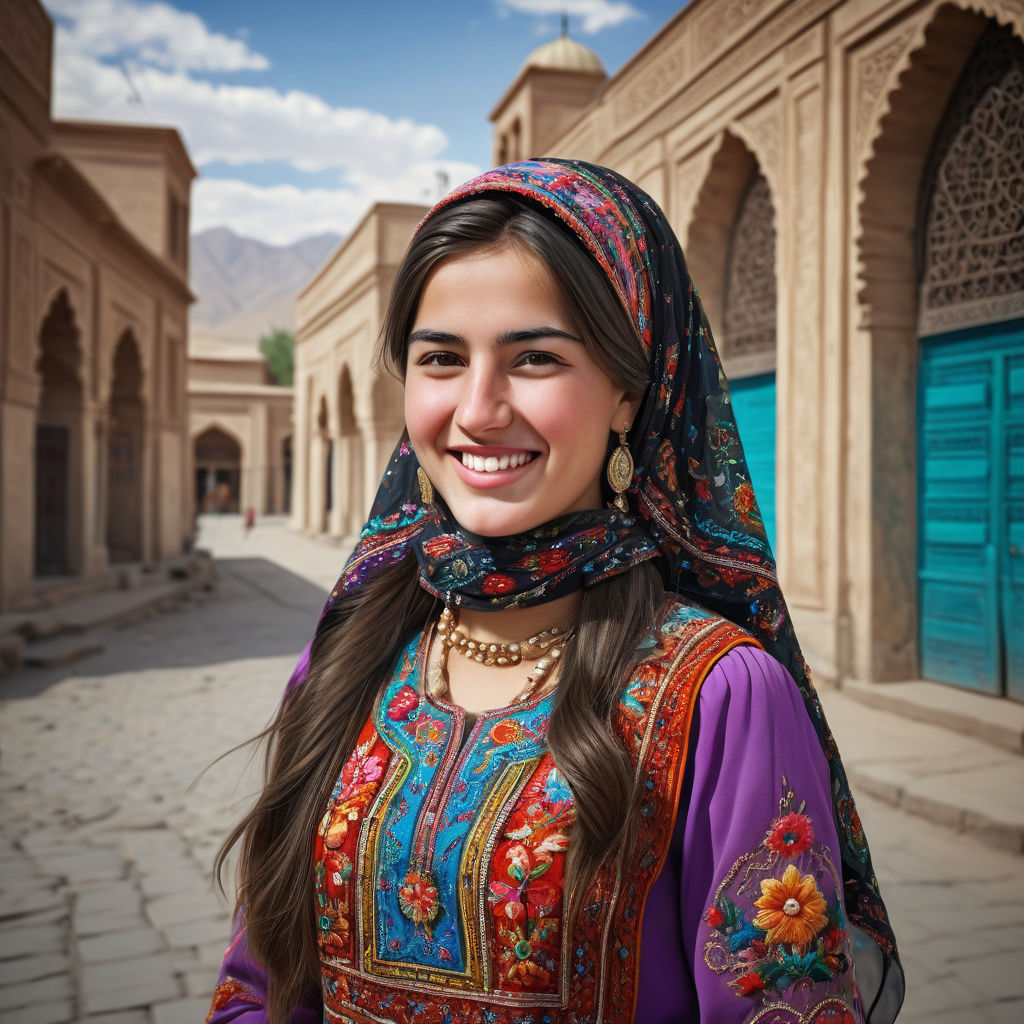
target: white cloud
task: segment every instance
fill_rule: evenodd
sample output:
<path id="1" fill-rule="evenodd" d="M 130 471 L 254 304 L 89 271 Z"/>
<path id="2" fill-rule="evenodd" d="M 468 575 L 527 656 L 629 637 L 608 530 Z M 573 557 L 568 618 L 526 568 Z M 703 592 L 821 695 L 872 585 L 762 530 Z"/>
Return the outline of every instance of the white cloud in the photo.
<path id="1" fill-rule="evenodd" d="M 593 34 L 605 28 L 616 26 L 627 20 L 643 16 L 641 12 L 628 3 L 614 0 L 496 0 L 501 14 L 510 9 L 522 13 L 541 17 L 567 15 L 579 19 L 583 32 Z"/>
<path id="2" fill-rule="evenodd" d="M 263 70 L 269 67 L 268 58 L 251 50 L 243 40 L 210 31 L 196 14 L 179 10 L 163 2 L 137 3 L 132 0 L 46 0 L 46 5 L 52 14 L 69 22 L 67 30 L 73 48 L 77 53 L 98 58 L 114 58 L 129 54 L 155 66 L 177 70 L 219 71 Z"/>
<path id="3" fill-rule="evenodd" d="M 200 177 L 193 187 L 191 231 L 198 232 L 210 227 L 226 225 L 237 233 L 273 244 L 288 244 L 308 236 L 328 231 L 348 233 L 374 201 L 386 200 L 431 204 L 437 197 L 437 172 L 443 170 L 449 177 L 449 187 L 454 187 L 478 172 L 479 168 L 457 162 L 429 161 L 410 165 L 392 176 L 358 175 L 351 189 L 301 189 L 292 185 L 260 187 L 239 180 Z"/>
<path id="4" fill-rule="evenodd" d="M 246 178 L 245 167 L 280 161 L 302 172 L 336 172 L 337 188 L 301 188 L 293 181 L 267 187 L 240 180 L 199 177 L 193 189 L 192 230 L 225 224 L 241 234 L 283 244 L 323 230 L 349 231 L 373 200 L 429 202 L 436 198 L 438 170 L 447 172 L 452 187 L 478 171 L 466 164 L 442 160 L 449 139 L 438 127 L 355 107 L 333 106 L 310 92 L 210 81 L 203 73 L 254 60 L 266 61 L 239 40 L 211 34 L 199 18 L 163 4 L 142 5 L 126 0 L 50 0 L 51 11 L 61 16 L 56 35 L 54 103 L 55 117 L 169 125 L 180 130 L 194 163 L 201 168 L 217 160 L 238 167 L 238 179 Z M 138 11 L 154 18 L 145 28 L 112 24 L 119 18 L 130 23 Z"/>
<path id="5" fill-rule="evenodd" d="M 437 127 L 389 117 L 361 108 L 332 107 L 319 97 L 296 89 L 283 93 L 273 88 L 216 84 L 179 72 L 168 72 L 152 67 L 127 67 L 130 86 L 124 68 L 111 66 L 69 49 L 65 35 L 58 31 L 55 107 L 58 117 L 106 119 L 174 125 L 183 133 L 192 158 L 199 166 L 217 160 L 237 165 L 275 160 L 287 161 L 299 170 L 314 172 L 334 168 L 345 171 L 382 167 L 386 172 L 407 162 L 434 157 L 447 146 L 447 136 Z"/>

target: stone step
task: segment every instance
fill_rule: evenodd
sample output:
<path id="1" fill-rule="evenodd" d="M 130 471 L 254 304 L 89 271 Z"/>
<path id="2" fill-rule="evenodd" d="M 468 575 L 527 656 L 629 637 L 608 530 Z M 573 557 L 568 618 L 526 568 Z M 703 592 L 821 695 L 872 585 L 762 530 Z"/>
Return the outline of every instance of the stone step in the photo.
<path id="1" fill-rule="evenodd" d="M 101 638 L 95 634 L 87 633 L 76 633 L 30 644 L 25 649 L 23 656 L 23 664 L 39 667 L 59 667 L 75 661 L 89 654 L 104 650 L 104 644 Z"/>
<path id="2" fill-rule="evenodd" d="M 136 589 L 107 591 L 71 602 L 51 610 L 51 614 L 57 621 L 62 633 L 81 633 L 140 618 L 174 604 L 186 597 L 191 588 L 187 582 L 169 581 Z"/>
<path id="3" fill-rule="evenodd" d="M 1002 850 L 1024 855 L 1024 759 L 1015 752 L 966 732 L 914 719 L 853 697 L 844 689 L 823 688 L 819 694 L 838 744 L 854 793 L 862 792 Z"/>
<path id="4" fill-rule="evenodd" d="M 865 704 L 913 720 L 943 727 L 963 736 L 969 736 L 1020 755 L 1024 755 L 1024 704 L 1008 699 L 965 690 L 951 685 L 923 680 L 877 683 L 849 680 L 842 683 L 843 693 Z"/>

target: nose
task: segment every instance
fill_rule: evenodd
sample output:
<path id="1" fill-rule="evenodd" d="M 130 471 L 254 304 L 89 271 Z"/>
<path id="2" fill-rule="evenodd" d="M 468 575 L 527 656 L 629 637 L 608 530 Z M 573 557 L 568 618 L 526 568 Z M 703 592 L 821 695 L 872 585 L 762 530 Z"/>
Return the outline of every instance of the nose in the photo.
<path id="1" fill-rule="evenodd" d="M 468 434 L 475 435 L 506 427 L 511 423 L 513 415 L 509 382 L 506 375 L 493 365 L 485 365 L 478 361 L 462 377 L 462 388 L 455 416 L 456 425 Z"/>

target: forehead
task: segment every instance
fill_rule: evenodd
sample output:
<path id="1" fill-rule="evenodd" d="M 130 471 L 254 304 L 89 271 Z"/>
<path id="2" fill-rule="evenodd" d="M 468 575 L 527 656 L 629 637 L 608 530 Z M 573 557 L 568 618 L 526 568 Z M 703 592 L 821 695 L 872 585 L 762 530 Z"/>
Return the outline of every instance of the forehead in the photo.
<path id="1" fill-rule="evenodd" d="M 529 317 L 543 314 L 561 320 L 571 319 L 559 282 L 540 257 L 523 246 L 510 246 L 476 249 L 444 259 L 429 274 L 420 295 L 415 324 L 424 325 L 426 321 L 439 317 L 477 317 L 485 310 L 491 317 L 519 315 Z"/>

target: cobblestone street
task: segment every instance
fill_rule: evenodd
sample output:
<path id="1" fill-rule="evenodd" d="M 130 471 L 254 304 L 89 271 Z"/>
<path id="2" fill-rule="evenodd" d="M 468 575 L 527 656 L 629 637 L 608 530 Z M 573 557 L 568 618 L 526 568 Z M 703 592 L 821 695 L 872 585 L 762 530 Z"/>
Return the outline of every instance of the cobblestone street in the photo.
<path id="1" fill-rule="evenodd" d="M 229 907 L 212 890 L 208 874 L 217 845 L 251 793 L 256 775 L 247 751 L 235 752 L 198 776 L 224 750 L 257 732 L 273 713 L 295 659 L 343 559 L 343 550 L 297 536 L 280 520 L 265 521 L 245 538 L 238 516 L 203 521 L 200 542 L 217 556 L 218 587 L 204 599 L 109 636 L 106 649 L 64 669 L 21 670 L 0 680 L 0 796 L 4 808 L 0 839 L 0 1021 L 23 1024 L 93 1021 L 109 1024 L 194 1024 L 205 1016 L 229 929 Z M 859 802 L 908 970 L 907 1024 L 1015 1024 L 1024 1018 L 1024 860 L 862 796 Z"/>

